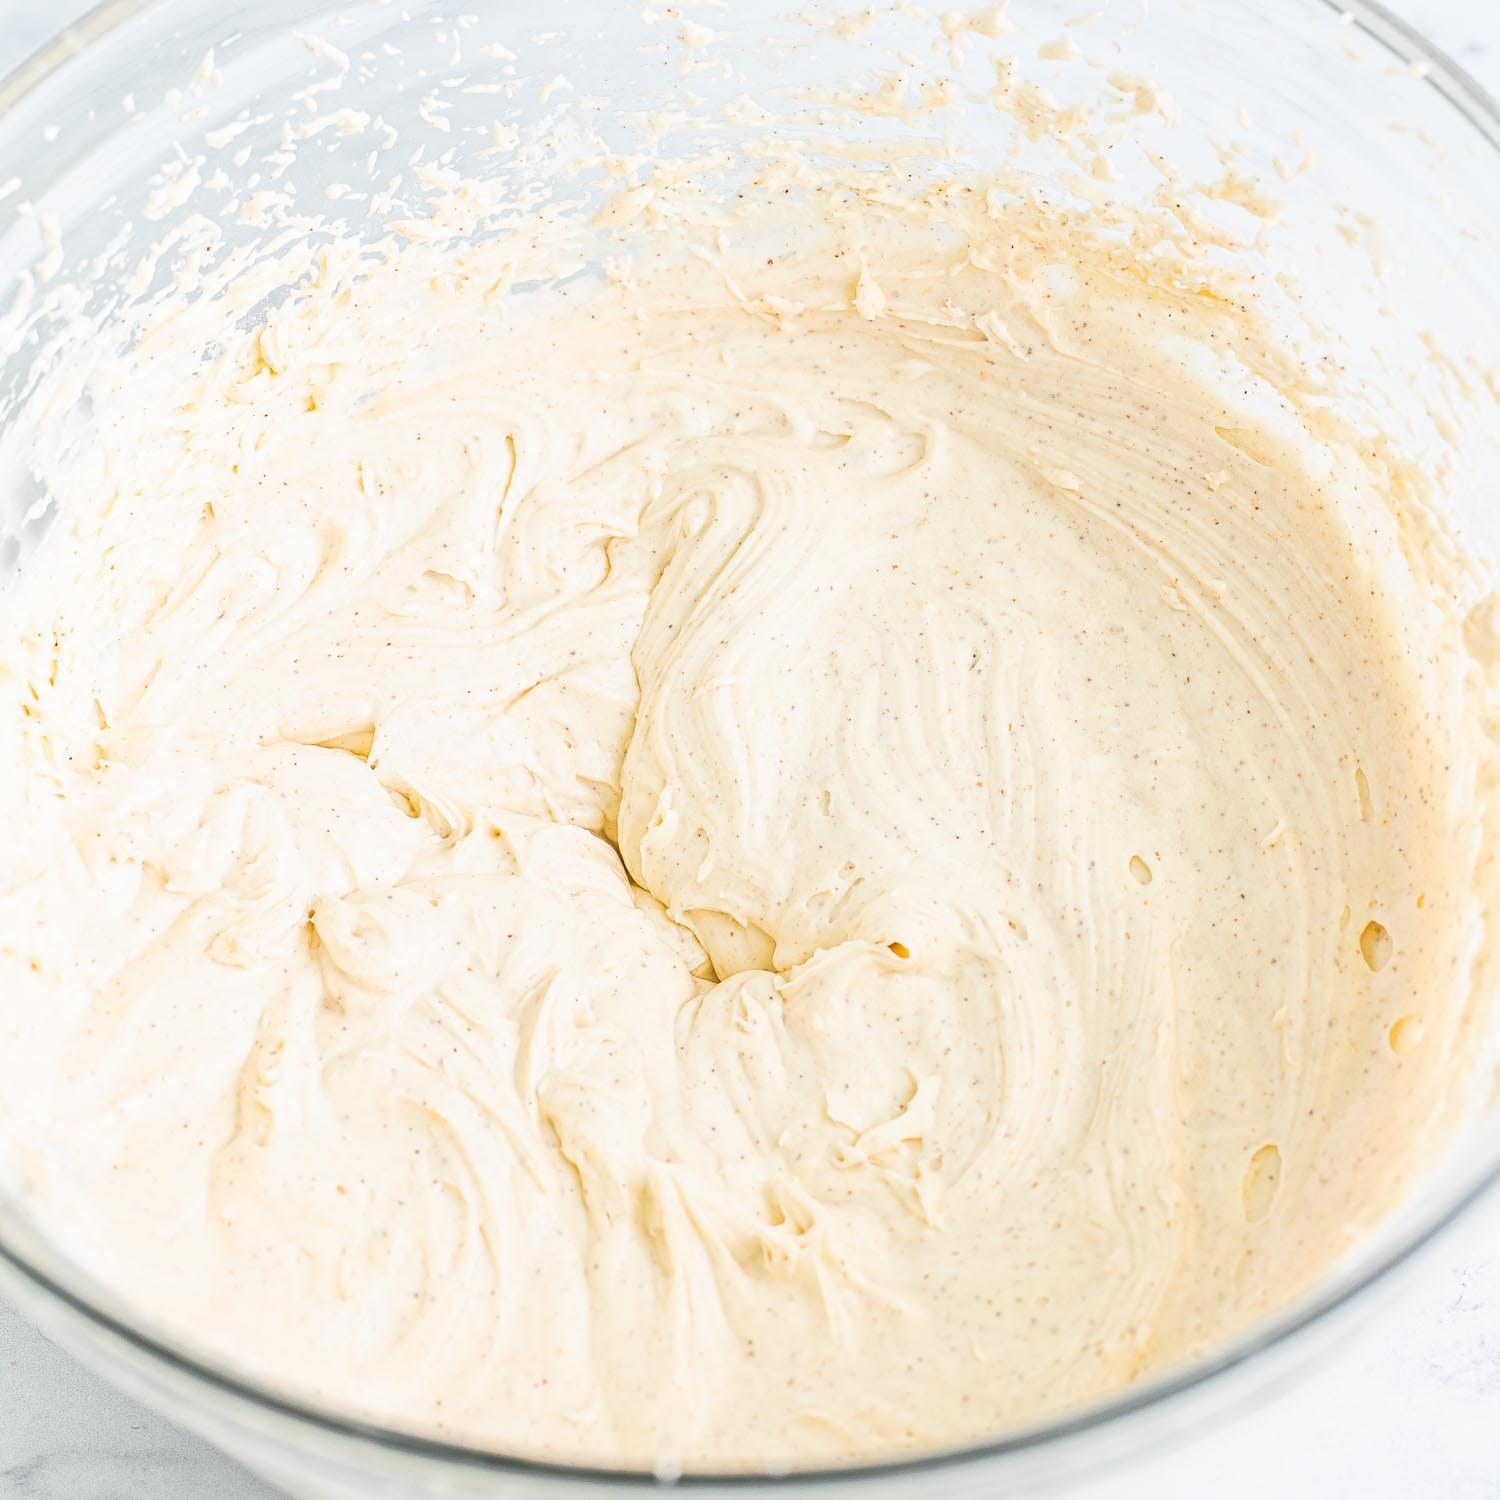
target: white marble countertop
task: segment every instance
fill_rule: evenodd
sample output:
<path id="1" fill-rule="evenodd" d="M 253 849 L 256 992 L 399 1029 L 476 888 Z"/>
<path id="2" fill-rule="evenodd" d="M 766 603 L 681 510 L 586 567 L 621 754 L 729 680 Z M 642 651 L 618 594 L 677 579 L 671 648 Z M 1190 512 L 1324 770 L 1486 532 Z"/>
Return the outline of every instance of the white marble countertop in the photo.
<path id="1" fill-rule="evenodd" d="M 1078 1491 L 1077 1500 L 1228 1500 L 1345 1496 L 1366 1500 L 1500 1500 L 1500 1200 L 1492 1199 L 1488 1209 L 1431 1258 L 1400 1298 L 1308 1379 L 1160 1459 L 1132 1467 L 1129 1477 Z M 100 1382 L 0 1303 L 0 1500 L 278 1500 L 274 1492 L 225 1456 Z M 1386 0 L 1387 5 L 1429 35 L 1492 90 L 1500 93 L 1500 0 Z M 89 7 L 83 0 L 0 0 L 0 72 L 6 72 L 56 29 Z"/>

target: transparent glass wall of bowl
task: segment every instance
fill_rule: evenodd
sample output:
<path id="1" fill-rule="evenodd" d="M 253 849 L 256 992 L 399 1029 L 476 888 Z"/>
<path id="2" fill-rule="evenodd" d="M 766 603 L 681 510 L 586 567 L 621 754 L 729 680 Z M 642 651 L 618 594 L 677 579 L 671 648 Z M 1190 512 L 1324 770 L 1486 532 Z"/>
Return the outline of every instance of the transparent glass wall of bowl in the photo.
<path id="1" fill-rule="evenodd" d="M 140 289 L 130 278 L 154 245 L 164 249 L 147 286 L 165 287 L 181 257 L 269 243 L 277 232 L 244 211 L 256 193 L 282 194 L 295 213 L 324 218 L 304 235 L 378 237 L 423 206 L 423 171 L 441 160 L 520 195 L 538 186 L 556 202 L 590 203 L 619 183 L 569 168 L 590 133 L 623 150 L 639 144 L 638 119 L 673 105 L 686 80 L 705 119 L 742 94 L 772 110 L 771 133 L 809 133 L 795 91 L 858 75 L 904 43 L 922 67 L 941 67 L 930 26 L 891 14 L 851 41 L 789 19 L 780 0 L 743 0 L 692 15 L 720 35 L 700 57 L 686 54 L 676 18 L 615 0 L 460 0 L 455 4 L 247 0 L 115 0 L 79 31 L 81 46 L 0 89 L 0 334 L 0 592 L 45 542 L 52 516 L 29 463 L 36 436 L 87 430 L 87 403 L 51 389 L 53 343 L 87 321 L 101 326 Z M 1011 35 L 969 50 L 962 77 L 972 98 L 921 125 L 974 166 L 1000 160 L 1014 144 L 1009 121 L 987 104 L 996 49 L 1063 96 L 1097 89 L 1101 67 L 1038 59 L 1037 48 L 1091 9 L 1100 17 L 1069 32 L 1086 58 L 1147 77 L 1177 101 L 1183 122 L 1156 142 L 1193 181 L 1235 170 L 1266 179 L 1286 205 L 1265 257 L 1263 287 L 1292 332 L 1313 317 L 1416 444 L 1431 434 L 1424 403 L 1439 376 L 1417 359 L 1427 336 L 1455 354 L 1500 350 L 1500 121 L 1443 69 L 1412 68 L 1409 39 L 1378 17 L 1349 21 L 1321 0 L 1010 0 Z M 138 1323 L 110 1290 L 92 1284 L 10 1199 L 0 1200 L 0 1282 L 40 1325 L 124 1385 L 306 1497 L 596 1495 L 596 1478 L 466 1456 L 292 1408 L 238 1373 L 199 1363 L 193 1349 Z M 1500 1168 L 1500 1121 L 1479 1119 L 1402 1210 L 1316 1293 L 1197 1372 L 1172 1372 L 1113 1406 L 940 1467 L 783 1485 L 785 1495 L 835 1489 L 898 1497 L 1013 1492 L 1154 1447 L 1312 1359 L 1391 1280 L 1383 1272 L 1455 1215 Z M 1500 546 L 1500 517 L 1491 501 L 1500 436 L 1492 413 L 1460 431 L 1449 500 L 1470 546 L 1485 554 Z M 655 148 L 667 156 L 743 145 L 751 129 L 668 130 Z M 912 129 L 898 121 L 832 115 L 814 128 L 874 143 Z M 495 126 L 514 127 L 543 176 L 497 145 Z M 1042 175 L 1052 165 L 1042 144 L 1022 155 Z M 738 169 L 726 165 L 713 180 L 727 189 Z"/>
<path id="2" fill-rule="evenodd" d="M 784 19 L 777 4 L 737 0 L 705 55 L 687 58 L 669 12 L 653 24 L 614 0 L 559 0 L 539 23 L 530 7 L 259 0 L 253 4 L 117 0 L 122 19 L 12 106 L 3 127 L 0 275 L 9 281 L 53 259 L 52 291 L 66 316 L 107 314 L 151 245 L 171 245 L 156 274 L 160 287 L 202 230 L 206 251 L 267 241 L 273 232 L 245 218 L 246 202 L 275 196 L 298 213 L 323 215 L 327 233 L 374 236 L 424 203 L 423 169 L 438 161 L 520 191 L 539 186 L 534 167 L 493 149 L 495 125 L 513 126 L 557 168 L 545 189 L 555 201 L 585 201 L 619 185 L 598 171 L 568 170 L 591 137 L 624 151 L 641 147 L 640 119 L 679 104 L 685 66 L 704 121 L 741 94 L 786 115 L 799 106 L 795 92 L 888 60 L 900 46 L 937 72 L 930 25 L 891 15 L 852 42 Z M 961 74 L 969 99 L 923 130 L 948 137 L 970 163 L 996 162 L 1014 143 L 1013 123 L 987 106 L 993 51 L 1013 51 L 1027 73 L 1066 98 L 1098 91 L 1100 58 L 1148 76 L 1180 104 L 1185 123 L 1154 140 L 1192 182 L 1220 174 L 1225 149 L 1241 174 L 1266 178 L 1285 204 L 1285 220 L 1271 241 L 1262 290 L 1276 302 L 1279 278 L 1294 277 L 1301 293 L 1288 318 L 1314 316 L 1348 341 L 1348 356 L 1420 431 L 1410 378 L 1426 333 L 1453 350 L 1494 348 L 1497 261 L 1483 252 L 1493 226 L 1493 148 L 1429 82 L 1320 0 L 1276 0 L 1251 8 L 1226 0 L 1181 0 L 1157 6 L 1114 0 L 1091 26 L 1076 28 L 1083 56 L 1076 62 L 1038 61 L 1035 49 L 1081 13 L 1076 0 L 1016 0 L 1012 36 L 970 50 Z M 674 130 L 651 140 L 663 157 L 735 147 L 755 135 L 811 135 L 812 126 L 785 124 Z M 49 328 L 46 319 L 0 365 L 0 414 L 13 416 L 38 377 Z M 816 133 L 867 139 L 911 134 L 902 121 L 845 115 L 818 122 Z M 22 421 L 3 454 L 8 503 L 25 492 Z M 1058 162 L 1043 142 L 1022 154 L 1043 175 Z M 50 222 L 61 231 L 61 262 L 43 232 Z M 316 135 L 288 146 L 288 137 L 327 120 Z M 734 168 L 707 180 L 731 185 Z"/>

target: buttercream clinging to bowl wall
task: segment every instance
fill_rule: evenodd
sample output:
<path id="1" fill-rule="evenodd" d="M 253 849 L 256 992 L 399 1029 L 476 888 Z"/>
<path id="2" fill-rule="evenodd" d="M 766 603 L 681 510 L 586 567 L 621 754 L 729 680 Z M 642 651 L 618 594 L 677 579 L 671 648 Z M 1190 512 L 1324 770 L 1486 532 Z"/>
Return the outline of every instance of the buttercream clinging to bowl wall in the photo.
<path id="1" fill-rule="evenodd" d="M 1050 135 L 1088 176 L 1065 202 L 1020 171 L 927 173 L 894 146 L 870 160 L 784 146 L 734 198 L 704 182 L 718 159 L 665 169 L 610 156 L 621 183 L 599 215 L 492 209 L 482 184 L 434 171 L 432 213 L 378 243 L 285 234 L 255 264 L 211 260 L 73 354 L 91 416 L 35 458 L 62 519 L 7 604 L 0 654 L 0 795 L 11 836 L 0 871 L 0 1123 L 12 1172 L 48 1229 L 143 1312 L 293 1391 L 393 1424 L 560 1458 L 712 1468 L 850 1461 L 960 1444 L 1089 1400 L 1215 1343 L 1301 1292 L 1396 1201 L 1461 1111 L 1491 892 L 1480 858 L 1492 769 L 1486 583 L 1456 552 L 1422 475 L 1333 410 L 1332 391 L 1250 298 L 1254 250 L 1218 241 L 1183 193 L 1136 204 L 1107 193 L 1113 148 L 1169 104 L 1115 73 L 1098 115 L 1063 108 L 1001 62 L 993 101 L 1022 136 Z M 816 102 L 925 126 L 950 100 L 893 76 Z M 933 23 L 943 47 L 997 42 L 1001 11 Z M 1259 188 L 1228 173 L 1202 196 L 1273 217 Z M 687 28 L 686 57 L 711 54 L 713 36 Z"/>

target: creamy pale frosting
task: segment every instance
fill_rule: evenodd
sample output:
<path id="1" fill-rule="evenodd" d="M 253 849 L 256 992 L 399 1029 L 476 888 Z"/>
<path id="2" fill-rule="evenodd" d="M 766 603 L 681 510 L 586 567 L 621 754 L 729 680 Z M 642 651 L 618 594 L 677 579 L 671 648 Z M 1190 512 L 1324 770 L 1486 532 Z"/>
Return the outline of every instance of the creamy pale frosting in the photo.
<path id="1" fill-rule="evenodd" d="M 0 807 L 13 836 L 0 867 L 0 1125 L 27 1193 L 77 1256 L 154 1318 L 282 1384 L 387 1421 L 532 1453 L 704 1466 L 837 1461 L 967 1441 L 1098 1396 L 1210 1345 L 1302 1289 L 1390 1204 L 1421 1162 L 1459 1066 L 1476 932 L 1472 669 L 1408 480 L 1301 397 L 1295 372 L 1235 303 L 1137 271 L 1043 220 L 986 234 L 982 215 L 962 236 L 797 229 L 794 252 L 733 247 L 535 300 L 494 295 L 496 251 L 407 249 L 322 269 L 261 324 L 205 304 L 150 331 L 52 481 L 65 521 L 9 611 L 0 658 Z"/>

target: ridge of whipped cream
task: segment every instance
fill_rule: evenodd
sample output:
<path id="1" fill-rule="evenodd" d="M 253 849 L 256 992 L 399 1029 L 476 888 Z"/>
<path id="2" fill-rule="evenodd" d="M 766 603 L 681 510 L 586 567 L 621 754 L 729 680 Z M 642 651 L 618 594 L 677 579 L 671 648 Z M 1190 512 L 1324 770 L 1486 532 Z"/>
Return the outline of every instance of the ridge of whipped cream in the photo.
<path id="1" fill-rule="evenodd" d="M 1087 1403 L 1209 1348 L 1308 1289 L 1417 1179 L 1463 1107 L 1492 899 L 1489 609 L 1410 466 L 1327 411 L 1313 372 L 1217 273 L 1165 264 L 1073 211 L 963 178 L 900 200 L 854 166 L 711 226 L 661 216 L 671 186 L 629 183 L 593 225 L 285 251 L 286 298 L 267 310 L 272 274 L 159 300 L 127 352 L 89 368 L 90 424 L 42 461 L 60 521 L 0 619 L 0 1138 L 9 1176 L 57 1242 L 155 1324 L 295 1393 L 390 1424 L 532 1455 L 703 1470 L 847 1462 L 952 1446 Z M 605 261 L 598 235 L 629 235 L 630 256 Z"/>

